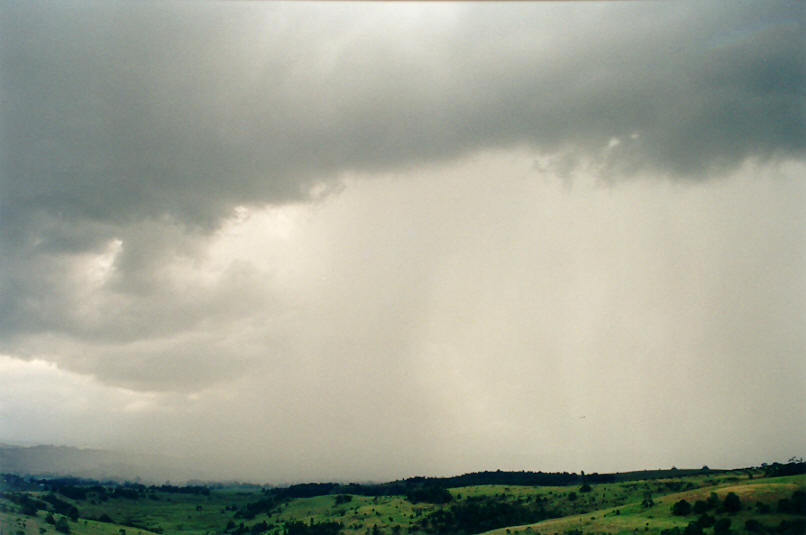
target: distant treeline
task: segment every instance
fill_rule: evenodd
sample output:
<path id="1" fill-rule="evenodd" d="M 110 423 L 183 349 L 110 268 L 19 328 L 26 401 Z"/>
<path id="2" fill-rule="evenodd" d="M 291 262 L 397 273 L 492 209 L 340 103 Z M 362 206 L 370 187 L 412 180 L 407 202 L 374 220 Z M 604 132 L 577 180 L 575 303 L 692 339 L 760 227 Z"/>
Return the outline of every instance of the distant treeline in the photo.
<path id="1" fill-rule="evenodd" d="M 412 502 L 447 503 L 451 499 L 447 489 L 481 485 L 564 486 L 679 477 L 700 473 L 717 473 L 725 470 L 712 470 L 705 466 L 700 469 L 683 469 L 651 470 L 604 474 L 593 473 L 512 471 L 482 471 L 447 477 L 415 477 L 384 483 L 310 483 L 296 484 L 284 487 L 262 487 L 268 502 L 275 503 L 288 499 L 312 497 L 324 495 L 405 496 Z M 158 493 L 209 495 L 212 489 L 221 488 L 221 484 L 198 484 L 179 486 L 169 484 L 157 485 L 145 485 L 140 483 L 107 481 L 101 482 L 89 479 L 70 477 L 46 478 L 25 477 L 13 474 L 3 474 L 0 479 L 5 490 L 37 490 L 60 494 L 70 499 L 83 500 L 90 496 L 101 501 L 117 498 L 134 499 L 149 498 L 158 500 Z M 806 461 L 794 458 L 785 464 L 780 463 L 762 464 L 760 468 L 769 477 L 801 474 L 806 473 Z"/>
<path id="2" fill-rule="evenodd" d="M 265 489 L 266 494 L 278 499 L 304 498 L 332 494 L 347 494 L 369 496 L 381 496 L 404 495 L 414 502 L 445 503 L 450 500 L 450 496 L 445 489 L 481 485 L 511 485 L 548 486 L 575 485 L 583 482 L 594 483 L 603 483 L 617 481 L 614 474 L 601 475 L 597 474 L 583 475 L 572 473 L 551 473 L 519 471 L 520 472 L 498 470 L 472 473 L 449 477 L 414 477 L 380 484 L 336 483 L 311 483 L 297 484 L 286 487 Z"/>
<path id="3" fill-rule="evenodd" d="M 157 492 L 166 493 L 187 494 L 208 496 L 211 492 L 211 487 L 199 485 L 176 486 L 168 484 L 147 486 L 139 483 L 126 482 L 122 483 L 111 481 L 101 482 L 87 479 L 70 477 L 50 478 L 27 478 L 13 474 L 2 474 L 3 487 L 12 490 L 32 490 L 56 492 L 68 498 L 76 500 L 85 500 L 89 497 L 102 501 L 115 498 L 136 499 L 155 496 Z"/>
<path id="4" fill-rule="evenodd" d="M 560 473 L 551 473 L 524 471 L 496 471 L 473 472 L 457 476 L 437 478 L 429 477 L 417 477 L 404 480 L 406 482 L 412 482 L 416 484 L 436 484 L 448 488 L 484 485 L 509 485 L 550 486 L 575 485 L 585 482 L 592 483 L 607 483 L 616 481 L 616 474 L 580 474 L 564 472 Z"/>
<path id="5" fill-rule="evenodd" d="M 565 472 L 498 471 L 483 471 L 448 477 L 414 477 L 380 484 L 338 483 L 310 483 L 296 484 L 285 487 L 264 487 L 263 492 L 275 502 L 290 499 L 335 494 L 374 496 L 403 495 L 413 502 L 445 503 L 451 499 L 446 489 L 482 485 L 567 486 L 573 485 L 617 482 L 631 480 L 681 476 L 710 470 L 705 467 L 699 470 L 663 470 L 608 474 L 581 474 Z M 158 499 L 157 493 L 168 493 L 206 495 L 219 486 L 201 484 L 178 486 L 168 484 L 158 485 L 146 485 L 139 483 L 106 481 L 102 482 L 74 477 L 44 478 L 23 477 L 11 474 L 3 474 L 3 483 L 6 488 L 21 490 L 43 490 L 58 493 L 74 500 L 83 500 L 90 496 L 100 501 L 117 498 L 134 499 L 150 498 Z M 792 464 L 782 465 L 777 463 L 768 466 L 768 471 L 782 474 L 793 472 Z"/>
<path id="6" fill-rule="evenodd" d="M 468 473 L 462 475 L 446 477 L 415 477 L 379 484 L 371 484 L 308 483 L 291 485 L 287 487 L 266 489 L 265 493 L 281 499 L 302 498 L 333 494 L 349 494 L 371 496 L 405 495 L 413 501 L 426 501 L 432 503 L 445 503 L 445 495 L 435 490 L 483 485 L 564 486 L 603 483 L 676 477 L 700 473 L 712 473 L 717 471 L 704 467 L 700 469 L 679 470 L 675 469 L 605 474 L 591 473 L 593 474 L 561 472 L 504 471 L 500 470 Z"/>
<path id="7" fill-rule="evenodd" d="M 782 476 L 797 475 L 806 473 L 806 463 L 801 459 L 793 459 L 785 464 L 778 463 L 766 464 L 762 464 L 762 467 L 767 477 L 777 477 Z"/>

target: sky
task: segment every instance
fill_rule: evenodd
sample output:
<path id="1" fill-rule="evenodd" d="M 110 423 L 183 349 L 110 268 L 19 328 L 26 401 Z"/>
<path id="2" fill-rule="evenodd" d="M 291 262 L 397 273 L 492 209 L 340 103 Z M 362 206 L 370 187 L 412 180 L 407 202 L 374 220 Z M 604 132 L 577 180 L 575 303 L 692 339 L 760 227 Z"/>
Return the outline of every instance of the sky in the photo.
<path id="1" fill-rule="evenodd" d="M 261 482 L 386 480 L 417 475 L 448 475 L 488 469 L 598 472 L 663 467 L 740 467 L 806 455 L 806 8 L 799 2 L 388 3 L 336 2 L 15 2 L 0 2 L 0 400 L 0 442 L 55 444 L 172 455 L 211 477 Z"/>

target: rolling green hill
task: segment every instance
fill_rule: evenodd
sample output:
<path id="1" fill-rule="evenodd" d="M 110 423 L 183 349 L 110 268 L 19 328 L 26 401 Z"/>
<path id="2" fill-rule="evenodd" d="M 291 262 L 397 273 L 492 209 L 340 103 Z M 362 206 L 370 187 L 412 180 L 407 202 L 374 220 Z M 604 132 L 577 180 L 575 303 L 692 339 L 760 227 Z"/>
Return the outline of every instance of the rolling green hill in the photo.
<path id="1" fill-rule="evenodd" d="M 701 471 L 666 471 L 648 474 L 646 479 L 638 479 L 634 472 L 625 477 L 578 477 L 563 485 L 467 484 L 478 480 L 506 480 L 508 473 L 496 472 L 470 474 L 453 478 L 417 478 L 378 485 L 307 484 L 281 488 L 240 485 L 152 486 L 60 478 L 51 479 L 5 475 L 0 486 L 0 535 L 43 535 L 69 532 L 78 535 L 140 535 L 165 534 L 202 535 L 284 535 L 467 535 L 480 533 L 500 535 L 612 535 L 803 535 L 806 531 L 806 477 L 803 462 L 794 467 L 782 464 L 766 470 Z M 510 481 L 520 481 L 533 477 L 515 472 Z"/>

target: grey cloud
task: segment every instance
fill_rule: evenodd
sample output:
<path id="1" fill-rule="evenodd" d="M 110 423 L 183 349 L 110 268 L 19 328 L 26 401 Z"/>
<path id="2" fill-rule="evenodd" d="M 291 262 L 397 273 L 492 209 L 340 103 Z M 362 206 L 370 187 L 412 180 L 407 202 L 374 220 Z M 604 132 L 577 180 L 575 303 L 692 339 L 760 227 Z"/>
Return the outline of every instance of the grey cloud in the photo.
<path id="1" fill-rule="evenodd" d="M 804 280 L 804 226 L 802 165 L 749 168 L 729 179 L 692 184 L 639 179 L 602 188 L 579 179 L 569 190 L 557 179 L 530 180 L 531 152 L 516 158 L 508 151 L 434 169 L 417 168 L 403 176 L 348 180 L 343 193 L 299 210 L 307 218 L 287 244 L 262 235 L 277 219 L 254 213 L 241 238 L 254 262 L 207 289 L 170 279 L 165 298 L 140 288 L 135 294 L 145 325 L 177 323 L 162 332 L 143 330 L 129 340 L 111 332 L 126 326 L 113 307 L 98 307 L 113 324 L 76 340 L 77 322 L 69 333 L 27 336 L 23 344 L 80 375 L 53 369 L 33 388 L 2 393 L 18 438 L 49 437 L 94 444 L 198 456 L 220 476 L 257 480 L 379 479 L 490 468 L 603 471 L 657 466 L 748 465 L 803 449 L 806 437 L 803 414 L 792 410 L 802 398 Z M 53 400 L 54 383 L 65 393 L 56 400 L 87 399 L 88 411 Z M 204 313 L 200 321 L 181 323 L 197 304 Z M 277 265 L 276 279 L 265 279 L 264 265 Z M 44 366 L 14 361 L 19 372 Z M 108 384 L 139 390 L 126 393 Z"/>
<path id="2" fill-rule="evenodd" d="M 804 145 L 802 96 L 804 70 L 801 5 L 779 3 L 699 6 L 688 4 L 590 7 L 563 6 L 457 7 L 454 19 L 425 9 L 422 21 L 398 24 L 394 9 L 346 6 L 202 6 L 51 5 L 5 7 L 3 36 L 4 218 L 33 210 L 103 221 L 128 222 L 168 214 L 188 223 L 210 226 L 236 202 L 283 202 L 304 197 L 312 182 L 331 179 L 342 170 L 380 169 L 434 159 L 452 158 L 479 148 L 526 144 L 552 152 L 560 148 L 589 154 L 604 147 L 610 138 L 640 133 L 639 149 L 627 154 L 636 162 L 672 174 L 696 174 L 712 166 L 734 166 L 747 157 L 801 156 Z"/>
<path id="3" fill-rule="evenodd" d="M 178 353 L 206 345 L 189 334 L 181 349 L 167 333 L 190 333 L 212 317 L 235 324 L 253 317 L 256 306 L 267 325 L 288 306 L 270 294 L 263 275 L 224 277 L 213 289 L 171 278 L 164 267 L 174 261 L 201 262 L 203 243 L 237 205 L 281 204 L 309 200 L 313 186 L 335 187 L 343 172 L 374 172 L 454 159 L 478 150 L 526 146 L 565 162 L 593 161 L 604 175 L 637 172 L 696 179 L 734 168 L 747 159 L 803 158 L 804 8 L 798 3 L 685 4 L 541 5 L 419 7 L 419 16 L 404 5 L 296 4 L 37 4 L 3 5 L 0 15 L 1 85 L 0 238 L 0 328 L 5 350 L 24 355 L 40 345 L 19 342 L 53 334 L 103 346 L 123 364 L 132 357 L 126 344 L 159 337 L 143 354 Z M 103 286 L 103 316 L 81 314 L 82 296 L 68 268 L 84 254 L 100 253 L 114 239 L 124 242 L 111 279 Z M 98 362 L 67 359 L 74 366 L 125 383 L 126 365 L 118 368 L 98 350 Z M 222 347 L 219 359 L 189 383 L 199 387 L 234 353 Z M 148 389 L 148 376 L 128 383 Z"/>

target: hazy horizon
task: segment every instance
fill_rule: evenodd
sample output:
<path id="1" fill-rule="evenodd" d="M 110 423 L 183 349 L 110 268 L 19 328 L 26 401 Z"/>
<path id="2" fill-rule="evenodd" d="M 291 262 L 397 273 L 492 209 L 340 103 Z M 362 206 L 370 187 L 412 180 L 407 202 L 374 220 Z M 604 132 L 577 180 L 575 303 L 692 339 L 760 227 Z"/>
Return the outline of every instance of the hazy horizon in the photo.
<path id="1" fill-rule="evenodd" d="M 379 480 L 491 470 L 608 472 L 656 467 L 747 466 L 806 455 L 806 34 L 803 2 L 342 3 L 0 2 L 0 382 L 0 442 L 32 442 L 173 456 L 222 478 L 256 481 Z"/>
<path id="2" fill-rule="evenodd" d="M 333 482 L 338 483 L 379 484 L 419 477 L 435 478 L 456 477 L 471 473 L 494 472 L 506 472 L 579 473 L 583 475 L 601 475 L 613 473 L 653 472 L 659 470 L 698 471 L 704 469 L 720 471 L 741 470 L 751 468 L 757 468 L 776 463 L 784 464 L 803 460 L 796 457 L 786 459 L 768 459 L 747 465 L 725 466 L 647 466 L 627 468 L 608 472 L 599 471 L 594 468 L 588 471 L 571 469 L 548 471 L 535 468 L 531 470 L 505 470 L 490 468 L 465 472 L 426 473 L 406 474 L 390 479 L 351 479 L 347 478 L 327 479 L 317 478 L 297 479 L 259 479 L 248 473 L 238 474 L 227 472 L 229 477 L 223 477 L 211 467 L 190 463 L 185 459 L 166 457 L 153 453 L 133 453 L 91 448 L 80 448 L 69 445 L 35 444 L 16 444 L 0 443 L 0 458 L 10 459 L 8 449 L 14 450 L 11 458 L 16 464 L 10 472 L 16 474 L 47 478 L 65 476 L 95 480 L 134 481 L 149 484 L 203 484 L 236 483 L 255 485 L 283 486 L 296 484 Z M 14 453 L 29 449 L 38 449 L 40 455 L 33 458 L 13 458 Z M 80 466 L 70 468 L 70 461 L 76 462 L 77 454 Z M 67 459 L 58 457 L 59 453 L 68 455 Z"/>

